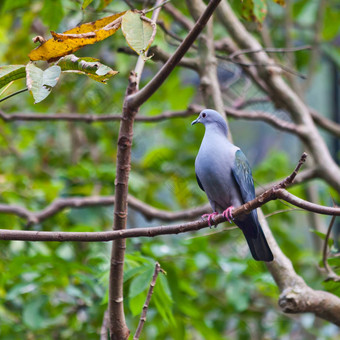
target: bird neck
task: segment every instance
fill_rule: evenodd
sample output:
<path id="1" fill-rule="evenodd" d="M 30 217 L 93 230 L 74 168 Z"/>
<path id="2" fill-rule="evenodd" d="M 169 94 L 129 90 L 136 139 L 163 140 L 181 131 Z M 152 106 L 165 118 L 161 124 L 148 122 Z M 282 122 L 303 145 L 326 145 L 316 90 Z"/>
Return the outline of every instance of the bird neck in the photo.
<path id="1" fill-rule="evenodd" d="M 227 139 L 228 132 L 227 127 L 226 125 L 216 123 L 214 124 L 206 124 L 205 129 L 205 135 L 210 135 L 212 134 L 218 136 L 223 137 Z"/>

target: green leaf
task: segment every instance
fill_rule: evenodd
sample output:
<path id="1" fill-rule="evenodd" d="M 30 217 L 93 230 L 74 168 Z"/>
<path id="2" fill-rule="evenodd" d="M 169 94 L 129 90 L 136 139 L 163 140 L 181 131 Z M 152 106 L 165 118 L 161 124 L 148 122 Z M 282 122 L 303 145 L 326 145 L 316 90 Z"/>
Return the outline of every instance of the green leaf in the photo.
<path id="1" fill-rule="evenodd" d="M 141 14 L 137 11 L 130 10 L 125 13 L 122 19 L 122 26 L 121 24 L 122 31 L 128 44 L 137 54 L 141 55 L 144 59 L 148 59 L 145 54 L 148 49 L 153 41 L 156 31 L 156 24 L 151 21 L 147 21 L 141 18 Z"/>
<path id="2" fill-rule="evenodd" d="M 124 274 L 124 282 L 128 281 L 128 280 L 136 275 L 142 273 L 140 272 L 144 271 L 144 268 L 139 266 L 140 267 L 135 267 L 125 271 Z"/>
<path id="3" fill-rule="evenodd" d="M 46 301 L 46 296 L 42 295 L 40 295 L 29 301 L 24 305 L 23 316 L 23 323 L 30 329 L 37 329 L 42 328 L 43 324 L 44 324 L 45 320 L 41 312 L 42 308 Z"/>
<path id="4" fill-rule="evenodd" d="M 134 316 L 139 315 L 142 311 L 143 306 L 146 298 L 146 292 L 144 293 L 142 293 L 134 297 L 130 298 L 129 299 L 129 309 L 130 307 L 131 312 Z"/>
<path id="5" fill-rule="evenodd" d="M 45 99 L 50 93 L 52 89 L 57 83 L 60 77 L 61 69 L 59 66 L 53 66 L 43 71 L 30 62 L 26 67 L 27 82 L 27 86 L 29 90 L 32 94 L 35 100 L 35 103 L 38 103 Z"/>
<path id="6" fill-rule="evenodd" d="M 176 322 L 173 315 L 171 306 L 172 308 L 173 301 L 171 295 L 171 291 L 170 291 L 166 277 L 160 273 L 157 280 L 154 290 L 154 295 L 153 293 L 152 301 L 155 305 L 160 315 L 162 316 L 163 320 L 170 324 L 175 325 Z"/>
<path id="7" fill-rule="evenodd" d="M 149 266 L 151 267 L 144 267 L 146 268 L 144 272 L 134 278 L 131 283 L 129 293 L 129 297 L 132 298 L 136 296 L 146 290 L 149 286 L 152 279 L 152 276 L 154 271 L 154 267 Z"/>
<path id="8" fill-rule="evenodd" d="M 4 87 L 6 85 L 12 81 L 26 77 L 25 65 L 8 65 L 6 66 L 1 66 L 0 69 L 0 88 Z"/>
<path id="9" fill-rule="evenodd" d="M 105 83 L 110 78 L 116 75 L 118 72 L 113 70 L 109 67 L 99 62 L 93 58 L 79 58 L 74 55 L 69 55 L 60 59 L 57 64 L 60 66 L 63 72 L 70 72 L 82 74 L 86 75 L 95 80 L 99 82 Z"/>

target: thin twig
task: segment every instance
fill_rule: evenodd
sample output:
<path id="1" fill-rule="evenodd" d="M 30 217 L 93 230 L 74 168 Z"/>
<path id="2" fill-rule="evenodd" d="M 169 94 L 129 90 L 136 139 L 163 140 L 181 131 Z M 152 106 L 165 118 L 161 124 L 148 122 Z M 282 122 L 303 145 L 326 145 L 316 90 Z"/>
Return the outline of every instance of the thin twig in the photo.
<path id="1" fill-rule="evenodd" d="M 301 167 L 305 162 L 307 158 L 307 153 L 305 152 L 304 151 L 297 165 L 292 174 L 287 177 L 280 185 L 280 187 L 285 189 L 288 186 L 293 183 L 293 182 Z"/>
<path id="2" fill-rule="evenodd" d="M 228 57 L 218 56 L 222 59 L 228 60 L 239 65 L 248 67 L 253 66 L 276 66 L 287 72 L 297 76 L 303 79 L 306 79 L 306 76 L 296 71 L 285 65 L 278 63 L 271 63 L 245 62 L 235 59 L 239 56 L 244 54 L 264 52 L 277 53 L 281 53 L 294 52 L 302 50 L 307 50 L 312 48 L 308 45 L 303 45 L 305 46 L 286 48 L 274 48 L 270 47 L 266 48 L 250 49 L 244 49 L 232 52 Z"/>
<path id="3" fill-rule="evenodd" d="M 306 211 L 304 209 L 296 208 L 291 208 L 287 209 L 282 209 L 274 211 L 271 213 L 265 215 L 265 217 L 266 219 L 272 216 L 274 216 L 278 214 L 291 212 L 294 211 L 302 212 Z"/>
<path id="4" fill-rule="evenodd" d="M 287 53 L 305 50 L 311 50 L 312 47 L 309 45 L 302 45 L 304 46 L 285 48 L 278 48 L 270 47 L 255 49 L 242 49 L 234 52 L 229 55 L 230 58 L 233 59 L 238 56 L 243 54 L 256 53 L 262 52 L 279 53 Z"/>
<path id="5" fill-rule="evenodd" d="M 147 311 L 150 303 L 153 292 L 159 272 L 164 272 L 159 263 L 157 262 L 156 261 L 155 268 L 152 279 L 143 308 L 141 316 L 135 334 L 133 338 L 133 340 L 138 340 L 141 334 L 144 324 L 146 320 Z"/>

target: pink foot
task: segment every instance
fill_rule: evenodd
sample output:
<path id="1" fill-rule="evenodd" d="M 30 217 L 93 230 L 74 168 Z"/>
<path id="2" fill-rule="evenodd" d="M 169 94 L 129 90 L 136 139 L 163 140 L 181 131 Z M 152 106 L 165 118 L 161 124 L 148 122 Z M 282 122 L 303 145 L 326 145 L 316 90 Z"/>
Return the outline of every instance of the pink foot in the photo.
<path id="1" fill-rule="evenodd" d="M 214 221 L 213 218 L 216 214 L 217 215 L 219 214 L 216 212 L 214 212 L 210 214 L 205 214 L 201 216 L 203 219 L 207 218 L 208 220 L 208 224 L 210 228 L 212 225 L 211 221 L 215 222 Z"/>
<path id="2" fill-rule="evenodd" d="M 223 213 L 223 215 L 229 223 L 232 223 L 233 218 L 232 214 L 232 210 L 235 208 L 232 206 L 231 206 L 230 207 L 226 209 Z"/>

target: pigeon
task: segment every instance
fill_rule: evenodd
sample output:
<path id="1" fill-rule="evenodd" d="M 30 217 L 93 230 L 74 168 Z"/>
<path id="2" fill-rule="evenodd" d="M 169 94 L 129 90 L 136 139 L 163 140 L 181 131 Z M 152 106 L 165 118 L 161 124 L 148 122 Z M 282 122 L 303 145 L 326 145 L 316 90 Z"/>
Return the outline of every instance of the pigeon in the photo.
<path id="1" fill-rule="evenodd" d="M 213 221 L 213 217 L 219 213 L 223 213 L 224 217 L 230 222 L 234 220 L 235 224 L 242 230 L 254 259 L 258 261 L 264 261 L 269 262 L 273 260 L 273 256 L 259 222 L 256 209 L 236 219 L 233 219 L 232 210 L 255 198 L 255 192 L 251 169 L 246 157 L 240 149 L 228 140 L 228 127 L 223 117 L 216 111 L 209 109 L 205 109 L 199 115 L 191 124 L 202 123 L 205 127 L 205 133 L 198 153 L 195 162 L 195 169 L 197 181 L 200 188 L 205 191 L 213 211 L 213 214 L 206 214 L 201 217 L 208 218 L 209 227 Z"/>

